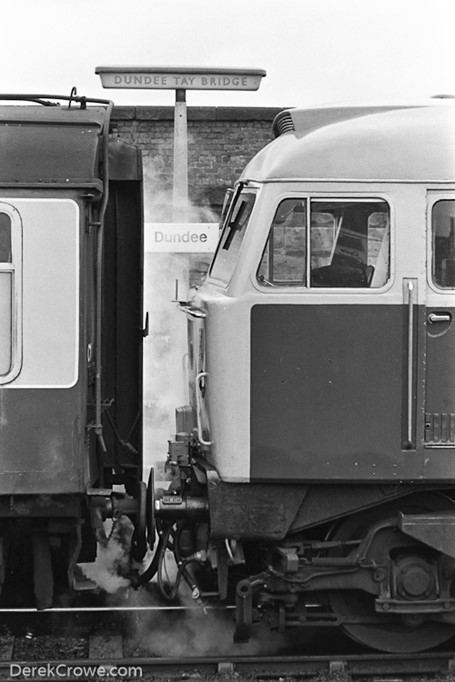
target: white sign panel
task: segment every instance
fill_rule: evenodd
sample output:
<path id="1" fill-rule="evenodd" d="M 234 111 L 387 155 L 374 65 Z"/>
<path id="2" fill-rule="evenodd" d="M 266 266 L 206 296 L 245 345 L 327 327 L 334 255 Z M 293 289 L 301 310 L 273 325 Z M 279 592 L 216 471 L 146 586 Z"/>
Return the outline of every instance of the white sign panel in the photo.
<path id="1" fill-rule="evenodd" d="M 102 87 L 107 88 L 170 89 L 225 90 L 255 90 L 259 88 L 262 77 L 266 75 L 266 71 L 249 69 L 242 70 L 238 69 L 210 69 L 162 68 L 102 67 L 97 67 L 96 72 L 101 77 Z"/>
<path id="2" fill-rule="evenodd" d="M 218 223 L 145 223 L 144 230 L 145 252 L 158 252 L 165 253 L 175 252 L 198 253 L 207 253 L 215 251 L 218 242 L 219 234 L 219 227 Z"/>

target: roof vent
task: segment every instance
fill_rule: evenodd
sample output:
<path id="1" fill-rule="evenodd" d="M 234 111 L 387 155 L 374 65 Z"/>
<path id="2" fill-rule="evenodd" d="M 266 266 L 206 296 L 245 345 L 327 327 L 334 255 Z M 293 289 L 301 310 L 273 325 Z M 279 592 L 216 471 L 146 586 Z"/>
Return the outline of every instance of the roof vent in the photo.
<path id="1" fill-rule="evenodd" d="M 273 131 L 276 138 L 283 134 L 290 132 L 294 132 L 295 130 L 294 122 L 293 122 L 291 114 L 289 111 L 283 111 L 278 114 L 275 118 L 273 124 Z"/>

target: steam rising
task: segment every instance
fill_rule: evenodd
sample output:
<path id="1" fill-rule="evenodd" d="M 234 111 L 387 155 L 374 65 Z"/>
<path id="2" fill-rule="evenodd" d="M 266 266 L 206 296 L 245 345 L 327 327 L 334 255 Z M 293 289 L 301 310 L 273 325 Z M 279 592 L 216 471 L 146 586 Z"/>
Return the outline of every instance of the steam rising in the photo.
<path id="1" fill-rule="evenodd" d="M 250 642 L 236 645 L 233 641 L 234 627 L 232 611 L 212 611 L 206 615 L 197 611 L 186 612 L 178 611 L 143 615 L 139 613 L 132 618 L 131 631 L 128 638 L 131 655 L 141 656 L 174 657 L 213 655 L 263 655 L 278 651 L 286 645 L 283 637 L 257 626 Z"/>
<path id="2" fill-rule="evenodd" d="M 115 525 L 110 521 L 105 522 L 105 532 L 109 539 L 106 545 L 98 544 L 96 560 L 92 563 L 80 564 L 81 569 L 86 577 L 94 582 L 100 589 L 109 594 L 114 594 L 129 587 L 130 583 L 126 576 L 129 569 L 129 555 L 128 551 L 133 530 L 130 520 L 126 517 L 120 517 Z"/>
<path id="3" fill-rule="evenodd" d="M 175 300 L 175 279 L 179 280 L 179 300 L 188 300 L 190 286 L 201 283 L 212 254 L 146 253 L 145 258 L 144 287 L 144 307 L 149 313 L 149 335 L 144 344 L 144 477 L 147 481 L 149 466 L 158 466 L 158 477 L 164 470 L 159 466 L 166 458 L 167 442 L 175 432 L 174 414 L 175 408 L 188 402 L 186 366 L 187 341 L 185 316 L 178 310 Z M 182 583 L 179 604 L 191 609 L 151 612 L 137 611 L 129 618 L 129 655 L 140 656 L 174 657 L 217 654 L 268 654 L 279 649 L 285 642 L 284 638 L 261 626 L 255 627 L 252 640 L 247 644 L 233 644 L 234 624 L 232 610 L 209 609 L 206 616 L 195 604 L 186 585 Z M 106 547 L 99 547 L 97 560 L 94 565 L 87 565 L 83 571 L 104 590 L 112 594 L 111 601 L 134 607 L 163 605 L 155 582 L 136 591 L 128 587 L 126 576 L 128 560 L 125 541 L 125 527 L 120 525 L 119 532 L 115 533 Z M 170 222 L 172 214 L 172 191 L 162 186 L 159 169 L 150 161 L 145 168 L 145 222 Z M 185 210 L 189 222 L 217 222 L 218 218 L 208 209 L 186 206 Z M 172 560 L 166 570 L 168 579 L 172 582 Z"/>
<path id="4" fill-rule="evenodd" d="M 175 433 L 174 408 L 188 403 L 186 365 L 187 341 L 186 336 L 186 319 L 175 303 L 176 283 L 178 279 L 178 296 L 180 300 L 188 300 L 190 287 L 200 283 L 211 259 L 211 254 L 165 253 L 146 253 L 145 258 L 144 287 L 144 307 L 149 313 L 149 335 L 144 344 L 144 475 L 147 480 L 149 466 L 155 466 L 166 458 L 167 442 Z M 172 188 L 163 188 L 159 168 L 150 160 L 145 166 L 145 222 L 169 222 L 172 218 Z M 184 207 L 189 222 L 217 222 L 217 218 L 209 207 L 197 207 L 190 205 Z"/>
<path id="5" fill-rule="evenodd" d="M 221 607 L 211 608 L 209 604 L 204 604 L 209 607 L 205 613 L 196 604 L 191 597 L 189 588 L 184 584 L 180 592 L 178 605 L 185 608 L 170 611 L 144 612 L 138 611 L 130 617 L 125 646 L 128 651 L 127 655 L 138 656 L 175 657 L 213 655 L 269 655 L 286 649 L 290 643 L 289 634 L 283 635 L 271 631 L 265 625 L 259 624 L 254 626 L 251 639 L 248 643 L 233 643 L 235 629 L 234 610 Z M 149 605 L 158 601 L 153 595 L 154 584 L 147 589 L 135 593 L 130 597 L 137 606 Z"/>
<path id="6" fill-rule="evenodd" d="M 188 402 L 185 356 L 187 352 L 186 319 L 172 300 L 175 296 L 175 279 L 179 280 L 179 300 L 188 300 L 189 288 L 202 280 L 211 258 L 211 254 L 147 253 L 145 260 L 145 310 L 149 312 L 150 334 L 145 344 L 144 357 L 145 437 L 144 460 L 147 468 L 165 458 L 167 441 L 175 432 L 174 409 Z M 189 611 L 163 611 L 152 613 L 137 612 L 131 619 L 131 644 L 134 655 L 172 656 L 221 654 L 251 654 L 268 653 L 282 643 L 280 637 L 261 628 L 249 644 L 233 644 L 234 623 L 232 611 L 210 610 L 206 616 L 201 609 L 196 608 L 186 585 L 182 584 L 179 596 L 182 606 L 191 607 Z M 169 222 L 172 214 L 172 192 L 160 186 L 159 171 L 151 162 L 145 169 L 146 186 L 145 205 L 146 222 Z M 217 222 L 218 218 L 209 210 L 190 206 L 183 207 L 189 222 Z M 128 602 L 143 606 L 158 602 L 150 590 L 130 591 Z M 167 572 L 172 583 L 172 562 L 168 563 Z"/>

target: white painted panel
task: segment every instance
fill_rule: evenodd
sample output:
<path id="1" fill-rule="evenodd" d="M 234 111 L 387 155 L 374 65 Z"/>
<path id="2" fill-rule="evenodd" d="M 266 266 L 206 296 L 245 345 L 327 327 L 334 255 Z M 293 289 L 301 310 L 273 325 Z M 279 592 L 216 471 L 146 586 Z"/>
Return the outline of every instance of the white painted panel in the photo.
<path id="1" fill-rule="evenodd" d="M 16 207 L 21 216 L 23 228 L 23 249 L 22 268 L 23 278 L 22 301 L 22 340 L 23 346 L 21 371 L 18 377 L 7 386 L 16 388 L 25 387 L 69 387 L 76 384 L 78 373 L 79 299 L 79 207 L 72 199 L 4 199 Z"/>
<path id="2" fill-rule="evenodd" d="M 5 375 L 9 373 L 12 362 L 12 274 L 9 272 L 0 272 L 0 364 L 0 375 Z"/>
<path id="3" fill-rule="evenodd" d="M 207 343 L 207 360 L 206 397 L 209 410 L 210 436 L 213 441 L 210 457 L 222 480 L 229 482 L 248 482 L 250 478 L 250 318 L 251 304 L 249 300 L 241 300 L 220 296 L 206 299 L 205 304 L 207 311 L 206 325 Z"/>

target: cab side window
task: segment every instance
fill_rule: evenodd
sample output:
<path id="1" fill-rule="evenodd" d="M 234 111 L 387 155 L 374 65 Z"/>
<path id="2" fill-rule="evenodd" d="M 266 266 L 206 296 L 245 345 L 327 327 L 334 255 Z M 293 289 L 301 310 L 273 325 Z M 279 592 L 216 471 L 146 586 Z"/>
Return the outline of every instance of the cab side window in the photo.
<path id="1" fill-rule="evenodd" d="M 434 204 L 432 212 L 432 244 L 433 248 L 432 271 L 432 276 L 434 284 L 440 288 L 445 289 L 451 289 L 455 288 L 455 200 L 441 200 Z"/>
<path id="2" fill-rule="evenodd" d="M 310 288 L 380 288 L 387 282 L 390 276 L 390 211 L 387 203 L 381 200 L 315 200 L 291 198 L 283 200 L 278 207 L 271 228 L 266 246 L 257 275 L 259 283 L 270 286 L 297 286 Z"/>
<path id="3" fill-rule="evenodd" d="M 311 287 L 379 288 L 387 282 L 390 272 L 389 254 L 390 228 L 389 209 L 384 201 L 348 201 L 320 202 L 314 201 L 311 205 L 311 239 L 312 247 L 311 270 Z M 320 223 L 323 218 L 326 224 L 325 232 L 321 231 Z M 315 257 L 318 252 L 324 253 L 323 262 Z"/>
<path id="4" fill-rule="evenodd" d="M 275 215 L 270 232 L 269 237 L 258 272 L 258 281 L 270 286 L 301 286 L 305 284 L 306 278 L 306 247 L 307 231 L 306 200 L 298 199 L 286 199 L 280 203 Z"/>

